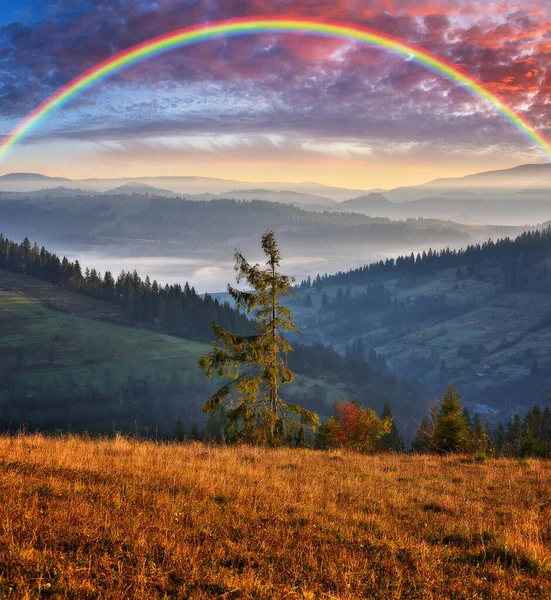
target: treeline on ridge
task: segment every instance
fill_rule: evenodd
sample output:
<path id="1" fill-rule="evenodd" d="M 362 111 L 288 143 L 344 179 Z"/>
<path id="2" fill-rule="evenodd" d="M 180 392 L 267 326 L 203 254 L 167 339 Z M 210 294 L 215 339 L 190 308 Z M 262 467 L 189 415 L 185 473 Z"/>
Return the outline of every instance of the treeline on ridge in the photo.
<path id="1" fill-rule="evenodd" d="M 543 229 L 526 232 L 514 239 L 507 237 L 495 241 L 489 240 L 482 244 L 474 244 L 458 250 L 448 248 L 438 251 L 430 249 L 416 255 L 412 252 L 409 256 L 401 256 L 387 259 L 344 272 L 338 272 L 332 275 L 317 275 L 314 279 L 301 282 L 300 288 L 319 287 L 325 284 L 360 283 L 367 277 L 388 275 L 395 276 L 426 275 L 439 270 L 467 266 L 467 275 L 475 275 L 475 266 L 484 260 L 500 261 L 504 272 L 508 273 L 511 287 L 521 283 L 519 279 L 524 269 L 543 260 L 551 255 L 551 225 Z"/>
<path id="2" fill-rule="evenodd" d="M 210 322 L 215 321 L 238 333 L 244 333 L 250 330 L 250 324 L 246 317 L 227 303 L 222 303 L 208 295 L 201 296 L 186 283 L 183 288 L 178 284 L 162 286 L 147 276 L 142 280 L 136 271 L 130 272 L 122 271 L 116 281 L 109 270 L 103 275 L 92 268 L 82 272 L 79 260 L 71 262 L 64 257 L 61 261 L 57 255 L 30 243 L 27 237 L 20 245 L 0 235 L 0 268 L 27 275 L 85 294 L 94 298 L 120 305 L 126 317 L 134 321 L 153 325 L 170 334 L 193 339 L 207 341 L 212 337 Z"/>

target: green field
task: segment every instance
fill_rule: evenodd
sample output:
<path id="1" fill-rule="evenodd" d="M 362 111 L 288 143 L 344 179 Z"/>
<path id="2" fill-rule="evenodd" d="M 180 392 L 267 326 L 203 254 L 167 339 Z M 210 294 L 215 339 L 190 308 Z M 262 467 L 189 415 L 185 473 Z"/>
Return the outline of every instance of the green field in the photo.
<path id="1" fill-rule="evenodd" d="M 186 373 L 191 378 L 198 377 L 197 360 L 208 349 L 208 345 L 138 329 L 108 324 L 48 309 L 17 292 L 0 291 L 0 360 L 4 368 L 17 370 L 31 389 L 48 378 L 72 377 L 81 382 L 91 382 L 100 387 L 106 367 L 111 369 L 121 383 L 132 373 L 140 377 L 157 374 L 168 377 L 173 372 Z"/>
<path id="2" fill-rule="evenodd" d="M 64 311 L 69 310 L 69 301 L 81 314 L 91 309 L 96 316 L 107 310 L 94 300 L 85 298 L 81 302 L 78 294 L 56 289 L 52 286 L 33 284 L 31 279 L 11 275 L 12 290 L 0 289 L 0 408 L 7 386 L 2 390 L 2 380 L 10 380 L 11 389 L 17 389 L 17 398 L 23 399 L 31 397 L 38 402 L 47 390 L 62 390 L 66 397 L 68 387 L 75 390 L 75 396 L 88 385 L 98 390 L 111 392 L 123 385 L 132 377 L 137 379 L 156 378 L 168 382 L 176 375 L 183 389 L 174 393 L 170 400 L 170 415 L 202 420 L 201 406 L 218 384 L 216 379 L 209 382 L 198 367 L 198 358 L 210 350 L 209 345 L 146 330 L 108 323 L 59 310 L 54 310 L 12 288 L 20 277 L 22 282 L 34 285 L 36 296 L 58 294 L 56 301 Z M 314 384 L 323 385 L 327 407 L 326 416 L 330 413 L 333 402 L 346 394 L 338 387 L 298 375 L 293 383 L 285 388 L 296 398 L 311 396 Z"/>

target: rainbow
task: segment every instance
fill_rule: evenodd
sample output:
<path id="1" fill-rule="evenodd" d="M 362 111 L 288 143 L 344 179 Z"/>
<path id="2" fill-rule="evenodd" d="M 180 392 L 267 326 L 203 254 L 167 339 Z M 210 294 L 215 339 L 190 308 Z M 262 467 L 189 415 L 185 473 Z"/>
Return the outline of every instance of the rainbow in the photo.
<path id="1" fill-rule="evenodd" d="M 0 141 L 0 161 L 6 156 L 10 149 L 23 139 L 49 114 L 92 85 L 138 62 L 177 48 L 222 37 L 261 34 L 304 34 L 341 39 L 377 48 L 409 59 L 463 87 L 475 96 L 481 98 L 500 112 L 515 128 L 543 151 L 551 161 L 551 140 L 536 128 L 529 120 L 499 98 L 480 82 L 457 66 L 420 47 L 413 45 L 394 37 L 363 27 L 328 21 L 274 17 L 270 18 L 241 18 L 202 24 L 181 29 L 158 36 L 122 51 L 89 69 L 71 81 L 45 100 L 17 124 L 15 128 Z"/>

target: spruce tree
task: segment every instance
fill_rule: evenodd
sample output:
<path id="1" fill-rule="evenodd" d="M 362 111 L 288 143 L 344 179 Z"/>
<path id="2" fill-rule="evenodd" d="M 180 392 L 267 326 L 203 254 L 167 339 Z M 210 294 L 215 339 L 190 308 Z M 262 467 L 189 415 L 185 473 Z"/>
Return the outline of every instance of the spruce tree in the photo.
<path id="1" fill-rule="evenodd" d="M 468 437 L 468 431 L 466 418 L 462 411 L 462 406 L 459 399 L 458 391 L 450 383 L 444 394 L 434 424 L 434 430 L 431 441 L 431 448 L 435 451 L 440 453 L 455 452 L 465 450 Z"/>
<path id="2" fill-rule="evenodd" d="M 515 455 L 519 455 L 522 442 L 522 426 L 519 415 L 515 414 L 512 419 L 509 420 L 506 431 L 507 454 Z"/>
<path id="3" fill-rule="evenodd" d="M 237 284 L 245 280 L 250 288 L 245 292 L 228 285 L 228 291 L 238 307 L 252 317 L 254 328 L 254 335 L 238 335 L 225 330 L 215 323 L 211 323 L 215 338 L 210 354 L 201 357 L 199 364 L 209 378 L 216 374 L 231 379 L 209 399 L 203 408 L 206 413 L 213 413 L 221 407 L 225 409 L 231 439 L 272 444 L 281 443 L 295 424 L 292 414 L 296 415 L 304 424 L 319 425 L 318 415 L 295 404 L 286 402 L 279 395 L 279 385 L 292 382 L 295 375 L 287 366 L 286 355 L 293 349 L 282 333 L 291 330 L 301 332 L 294 323 L 291 311 L 281 303 L 281 296 L 294 295 L 291 285 L 295 279 L 277 272 L 282 258 L 275 239 L 274 231 L 262 235 L 261 246 L 267 258 L 267 268 L 261 270 L 260 265 L 250 265 L 239 251 L 234 252 Z"/>
<path id="4" fill-rule="evenodd" d="M 411 451 L 422 454 L 429 452 L 431 448 L 432 431 L 431 423 L 428 417 L 424 416 L 419 425 L 416 434 L 416 436 L 411 445 Z"/>
<path id="5" fill-rule="evenodd" d="M 468 449 L 471 453 L 478 454 L 484 454 L 491 450 L 491 438 L 483 424 L 480 416 L 477 412 L 474 417 L 472 424 L 469 428 L 469 434 Z"/>
<path id="6" fill-rule="evenodd" d="M 192 422 L 191 433 L 191 439 L 196 441 L 200 441 L 203 437 L 199 428 L 196 422 L 194 421 Z"/>

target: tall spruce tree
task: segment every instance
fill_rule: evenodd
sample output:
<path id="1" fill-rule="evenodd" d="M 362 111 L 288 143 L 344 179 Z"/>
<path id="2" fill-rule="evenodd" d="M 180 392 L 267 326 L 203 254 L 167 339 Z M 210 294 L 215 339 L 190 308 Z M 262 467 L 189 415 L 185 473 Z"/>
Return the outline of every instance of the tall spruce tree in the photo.
<path id="1" fill-rule="evenodd" d="M 215 340 L 210 354 L 201 357 L 199 364 L 209 378 L 214 374 L 231 379 L 211 397 L 204 406 L 204 411 L 209 414 L 224 407 L 232 439 L 274 445 L 289 437 L 298 424 L 294 415 L 304 424 L 315 426 L 320 424 L 316 414 L 292 403 L 286 402 L 279 395 L 279 385 L 292 382 L 295 375 L 287 366 L 286 355 L 293 349 L 282 333 L 291 330 L 301 332 L 294 323 L 291 311 L 280 303 L 281 296 L 294 295 L 291 286 L 295 279 L 279 273 L 281 255 L 276 242 L 274 231 L 262 235 L 261 246 L 268 260 L 266 269 L 261 269 L 259 264 L 251 266 L 239 251 L 235 251 L 235 266 L 237 283 L 246 281 L 250 289 L 244 292 L 228 285 L 228 291 L 239 308 L 252 317 L 255 333 L 251 335 L 237 335 L 223 329 L 217 323 L 212 323 Z"/>

